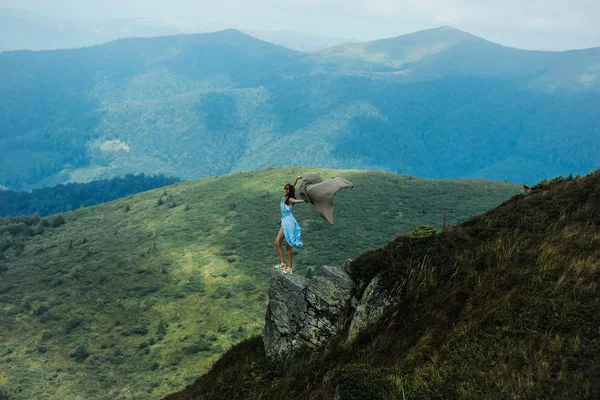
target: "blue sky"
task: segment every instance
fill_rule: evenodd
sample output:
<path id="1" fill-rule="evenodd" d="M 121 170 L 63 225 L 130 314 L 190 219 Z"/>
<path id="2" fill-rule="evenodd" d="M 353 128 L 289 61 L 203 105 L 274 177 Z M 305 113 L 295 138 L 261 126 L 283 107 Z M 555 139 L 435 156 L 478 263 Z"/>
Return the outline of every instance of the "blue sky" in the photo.
<path id="1" fill-rule="evenodd" d="M 193 21 L 206 27 L 277 31 L 282 30 L 332 37 L 342 37 L 363 40 L 391 37 L 424 29 L 447 25 L 463 30 L 504 45 L 529 49 L 560 50 L 600 46 L 600 1 L 596 0 L 493 0 L 433 0 L 429 1 L 357 0 L 180 0 L 159 1 L 151 0 L 0 0 L 0 7 L 21 9 L 49 16 L 81 19 L 98 18 L 170 18 L 176 21 Z"/>

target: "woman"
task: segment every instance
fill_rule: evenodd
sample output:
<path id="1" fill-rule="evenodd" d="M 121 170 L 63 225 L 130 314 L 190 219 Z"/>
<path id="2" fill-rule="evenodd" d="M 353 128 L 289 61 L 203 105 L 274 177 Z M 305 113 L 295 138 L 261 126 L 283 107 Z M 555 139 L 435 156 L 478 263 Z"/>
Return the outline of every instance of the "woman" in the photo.
<path id="1" fill-rule="evenodd" d="M 274 268 L 281 269 L 284 274 L 292 274 L 292 247 L 302 248 L 303 244 L 300 239 L 301 233 L 301 228 L 292 214 L 292 208 L 294 203 L 305 203 L 305 201 L 295 199 L 295 186 L 302 176 L 297 176 L 293 185 L 288 183 L 284 188 L 284 196 L 280 203 L 280 207 L 282 215 L 281 222 L 281 227 L 275 241 L 275 245 L 281 261 L 279 265 L 275 265 Z M 288 260 L 288 265 L 285 265 L 282 244 L 285 237 Z"/>

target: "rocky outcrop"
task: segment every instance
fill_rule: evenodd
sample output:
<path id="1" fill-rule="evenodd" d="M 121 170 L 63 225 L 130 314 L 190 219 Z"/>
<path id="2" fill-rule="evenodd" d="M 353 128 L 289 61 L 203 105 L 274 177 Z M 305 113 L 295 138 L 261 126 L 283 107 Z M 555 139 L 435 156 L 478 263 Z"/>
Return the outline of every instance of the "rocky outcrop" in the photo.
<path id="1" fill-rule="evenodd" d="M 378 321 L 393 302 L 393 297 L 383 288 L 381 276 L 377 274 L 371 281 L 365 290 L 360 300 L 352 318 L 346 342 L 348 344 L 352 343 L 357 337 L 361 331 Z"/>
<path id="2" fill-rule="evenodd" d="M 339 267 L 325 266 L 318 268 L 311 280 L 297 275 L 285 275 L 278 271 L 274 272 L 271 283 L 263 333 L 263 340 L 267 356 L 276 359 L 285 357 L 303 348 L 314 348 L 325 343 L 332 337 L 340 333 L 339 316 L 350 307 L 354 310 L 350 323 L 346 344 L 352 344 L 364 330 L 374 325 L 395 302 L 393 296 L 385 289 L 380 275 L 375 276 L 367 286 L 359 299 L 355 297 L 355 286 L 347 271 L 350 259 Z"/>
<path id="3" fill-rule="evenodd" d="M 269 301 L 265 319 L 265 326 L 263 332 L 263 340 L 267 356 L 271 358 L 281 358 L 291 354 L 303 348 L 314 348 L 324 343 L 334 335 L 339 333 L 339 328 L 336 324 L 337 319 L 349 303 L 355 285 L 343 267 L 324 266 L 317 269 L 312 279 L 307 279 L 297 275 L 285 275 L 278 271 L 274 271 L 269 292 Z"/>

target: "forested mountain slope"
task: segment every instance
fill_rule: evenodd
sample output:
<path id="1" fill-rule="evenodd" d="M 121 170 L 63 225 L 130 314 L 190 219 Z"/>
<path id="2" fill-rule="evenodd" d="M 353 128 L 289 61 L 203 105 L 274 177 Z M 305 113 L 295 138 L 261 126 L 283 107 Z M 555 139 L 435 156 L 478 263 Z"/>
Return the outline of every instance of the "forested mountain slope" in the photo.
<path id="1" fill-rule="evenodd" d="M 551 176 L 587 173 L 600 165 L 600 48 L 552 53 L 507 48 L 446 26 L 386 40 L 338 46 L 318 53 L 300 53 L 264 42 L 234 30 L 203 34 L 120 40 L 102 45 L 72 50 L 3 52 L 0 59 L 0 184 L 15 189 L 119 176 L 128 173 L 161 173 L 186 179 L 275 166 L 296 165 L 383 170 L 424 177 L 478 177 L 532 183 Z"/>
<path id="2" fill-rule="evenodd" d="M 174 177 L 136 175 L 129 174 L 122 178 L 115 178 L 108 180 L 93 181 L 88 183 L 71 183 L 64 185 L 60 184 L 56 186 L 28 191 L 22 191 L 0 190 L 0 216 L 4 217 L 31 216 L 35 214 L 39 216 L 46 216 L 102 203 L 124 197 L 133 194 L 173 184 L 181 180 Z"/>

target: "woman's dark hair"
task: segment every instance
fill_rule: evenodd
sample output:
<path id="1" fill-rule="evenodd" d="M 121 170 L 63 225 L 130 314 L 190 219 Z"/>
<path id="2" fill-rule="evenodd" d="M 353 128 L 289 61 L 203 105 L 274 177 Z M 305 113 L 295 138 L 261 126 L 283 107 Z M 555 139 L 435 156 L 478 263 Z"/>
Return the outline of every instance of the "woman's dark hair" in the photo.
<path id="1" fill-rule="evenodd" d="M 288 193 L 285 198 L 285 201 L 284 201 L 286 205 L 289 205 L 289 199 L 291 198 L 295 198 L 295 187 L 291 184 L 289 183 L 284 186 L 284 190 L 286 188 L 288 188 Z"/>

